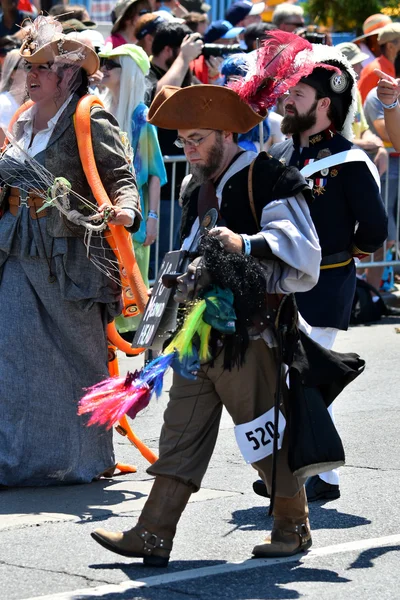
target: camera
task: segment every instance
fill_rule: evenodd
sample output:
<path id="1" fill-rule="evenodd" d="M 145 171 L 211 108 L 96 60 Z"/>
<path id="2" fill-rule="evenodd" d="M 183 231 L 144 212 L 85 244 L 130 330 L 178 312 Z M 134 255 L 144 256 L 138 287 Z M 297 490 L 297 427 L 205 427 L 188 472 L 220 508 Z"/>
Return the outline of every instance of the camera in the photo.
<path id="1" fill-rule="evenodd" d="M 238 53 L 242 53 L 243 51 L 239 44 L 228 45 L 207 43 L 203 45 L 202 54 L 205 58 L 214 57 L 223 57 L 230 54 Z"/>
<path id="2" fill-rule="evenodd" d="M 310 29 L 309 27 L 305 27 L 307 28 L 302 28 L 295 31 L 296 34 L 305 39 L 309 42 L 315 44 L 327 44 L 328 41 L 326 33 L 320 32 L 315 28 Z"/>

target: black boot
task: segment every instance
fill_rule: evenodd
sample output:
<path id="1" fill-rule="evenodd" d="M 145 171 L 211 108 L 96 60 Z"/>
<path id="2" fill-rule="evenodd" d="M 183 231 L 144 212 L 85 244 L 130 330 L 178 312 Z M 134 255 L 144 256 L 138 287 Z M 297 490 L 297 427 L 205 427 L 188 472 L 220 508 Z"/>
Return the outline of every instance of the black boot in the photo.
<path id="1" fill-rule="evenodd" d="M 321 479 L 318 475 L 316 475 L 310 478 L 309 478 L 305 486 L 306 490 L 307 498 L 308 502 L 311 502 L 321 500 L 334 500 L 339 498 L 340 494 L 339 485 L 334 485 L 327 483 Z"/>

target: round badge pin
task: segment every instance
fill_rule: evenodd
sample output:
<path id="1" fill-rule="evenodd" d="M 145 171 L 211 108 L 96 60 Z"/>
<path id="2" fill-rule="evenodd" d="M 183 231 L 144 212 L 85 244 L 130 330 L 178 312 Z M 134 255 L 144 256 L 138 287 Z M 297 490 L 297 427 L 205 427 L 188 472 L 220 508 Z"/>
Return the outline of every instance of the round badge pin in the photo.
<path id="1" fill-rule="evenodd" d="M 339 75 L 336 73 L 331 76 L 330 80 L 330 84 L 331 88 L 334 92 L 339 94 L 344 92 L 347 89 L 349 82 L 348 78 L 346 73 L 342 71 Z"/>

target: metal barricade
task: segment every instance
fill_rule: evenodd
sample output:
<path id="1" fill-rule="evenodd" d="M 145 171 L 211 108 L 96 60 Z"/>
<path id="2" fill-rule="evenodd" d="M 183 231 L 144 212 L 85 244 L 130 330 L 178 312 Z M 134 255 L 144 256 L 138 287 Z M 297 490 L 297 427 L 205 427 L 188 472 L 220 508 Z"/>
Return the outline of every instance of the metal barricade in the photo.
<path id="1" fill-rule="evenodd" d="M 400 266 L 399 241 L 400 213 L 400 177 L 391 179 L 389 176 L 389 165 L 386 173 L 382 176 L 381 180 L 384 185 L 384 191 L 382 198 L 387 213 L 388 212 L 389 206 L 389 191 L 392 192 L 392 187 L 396 185 L 397 191 L 396 212 L 395 219 L 396 233 L 395 240 L 385 240 L 383 247 L 383 260 L 375 260 L 375 254 L 372 254 L 369 261 L 364 260 L 356 265 L 357 269 L 363 269 L 373 267 Z M 389 248 L 388 242 L 394 242 L 394 256 L 394 260 L 386 260 L 387 252 Z M 400 153 L 393 152 L 389 152 L 390 157 L 395 158 L 398 162 L 398 173 L 400 173 Z"/>
<path id="2" fill-rule="evenodd" d="M 174 237 L 176 233 L 174 230 L 174 225 L 175 203 L 177 199 L 175 194 L 176 188 L 176 171 L 178 163 L 186 163 L 185 174 L 186 176 L 189 172 L 189 164 L 184 155 L 174 156 L 165 155 L 163 158 L 165 165 L 170 164 L 172 165 L 171 176 L 170 180 L 171 184 L 171 190 L 169 202 L 170 202 L 170 215 L 169 238 L 168 252 L 169 251 L 174 249 Z M 153 284 L 157 273 L 162 262 L 163 256 L 160 256 L 159 245 L 159 238 L 160 230 L 163 226 L 162 217 L 161 219 L 161 212 L 158 222 L 157 238 L 155 243 L 154 258 L 155 266 L 154 277 L 150 279 L 150 283 Z M 162 195 L 162 188 L 161 190 L 161 197 Z M 161 201 L 165 202 L 165 199 Z"/>
<path id="3" fill-rule="evenodd" d="M 176 186 L 176 168 L 178 163 L 186 163 L 185 175 L 189 173 L 189 164 L 184 155 L 174 156 L 165 155 L 163 158 L 165 164 L 172 164 L 171 179 L 170 209 L 169 244 L 168 250 L 174 249 L 174 236 L 176 233 L 174 230 L 174 217 L 176 196 L 175 192 Z M 396 202 L 396 227 L 395 252 L 395 259 L 390 261 L 386 260 L 388 245 L 388 240 L 386 240 L 383 246 L 383 260 L 375 260 L 375 255 L 372 254 L 369 261 L 358 261 L 356 265 L 356 269 L 362 269 L 374 267 L 396 266 L 400 266 L 400 252 L 399 239 L 400 217 L 400 201 Z M 397 188 L 397 198 L 399 201 L 400 195 L 400 177 L 393 179 L 389 179 L 389 168 L 382 178 L 382 182 L 386 184 L 382 198 L 387 212 L 388 210 L 389 194 L 394 184 Z M 159 249 L 159 233 L 163 223 L 161 217 L 158 222 L 158 226 L 157 239 L 155 243 L 155 263 L 156 267 L 154 277 L 150 280 L 150 284 L 154 284 L 155 276 L 161 264 L 163 258 L 160 254 Z M 399 162 L 399 174 L 400 172 L 400 153 L 391 153 L 391 157 L 396 158 Z"/>

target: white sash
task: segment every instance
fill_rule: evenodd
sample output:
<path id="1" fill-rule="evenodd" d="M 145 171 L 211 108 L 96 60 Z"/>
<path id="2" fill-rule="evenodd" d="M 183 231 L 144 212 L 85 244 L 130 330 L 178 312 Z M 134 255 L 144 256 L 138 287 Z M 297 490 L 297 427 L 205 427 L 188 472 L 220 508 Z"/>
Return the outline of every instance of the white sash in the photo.
<path id="1" fill-rule="evenodd" d="M 377 168 L 363 150 L 354 148 L 327 157 L 308 164 L 301 169 L 300 173 L 306 178 L 308 178 L 315 173 L 338 165 L 353 162 L 365 162 L 375 180 L 380 192 L 381 188 L 381 185 L 379 173 Z"/>

